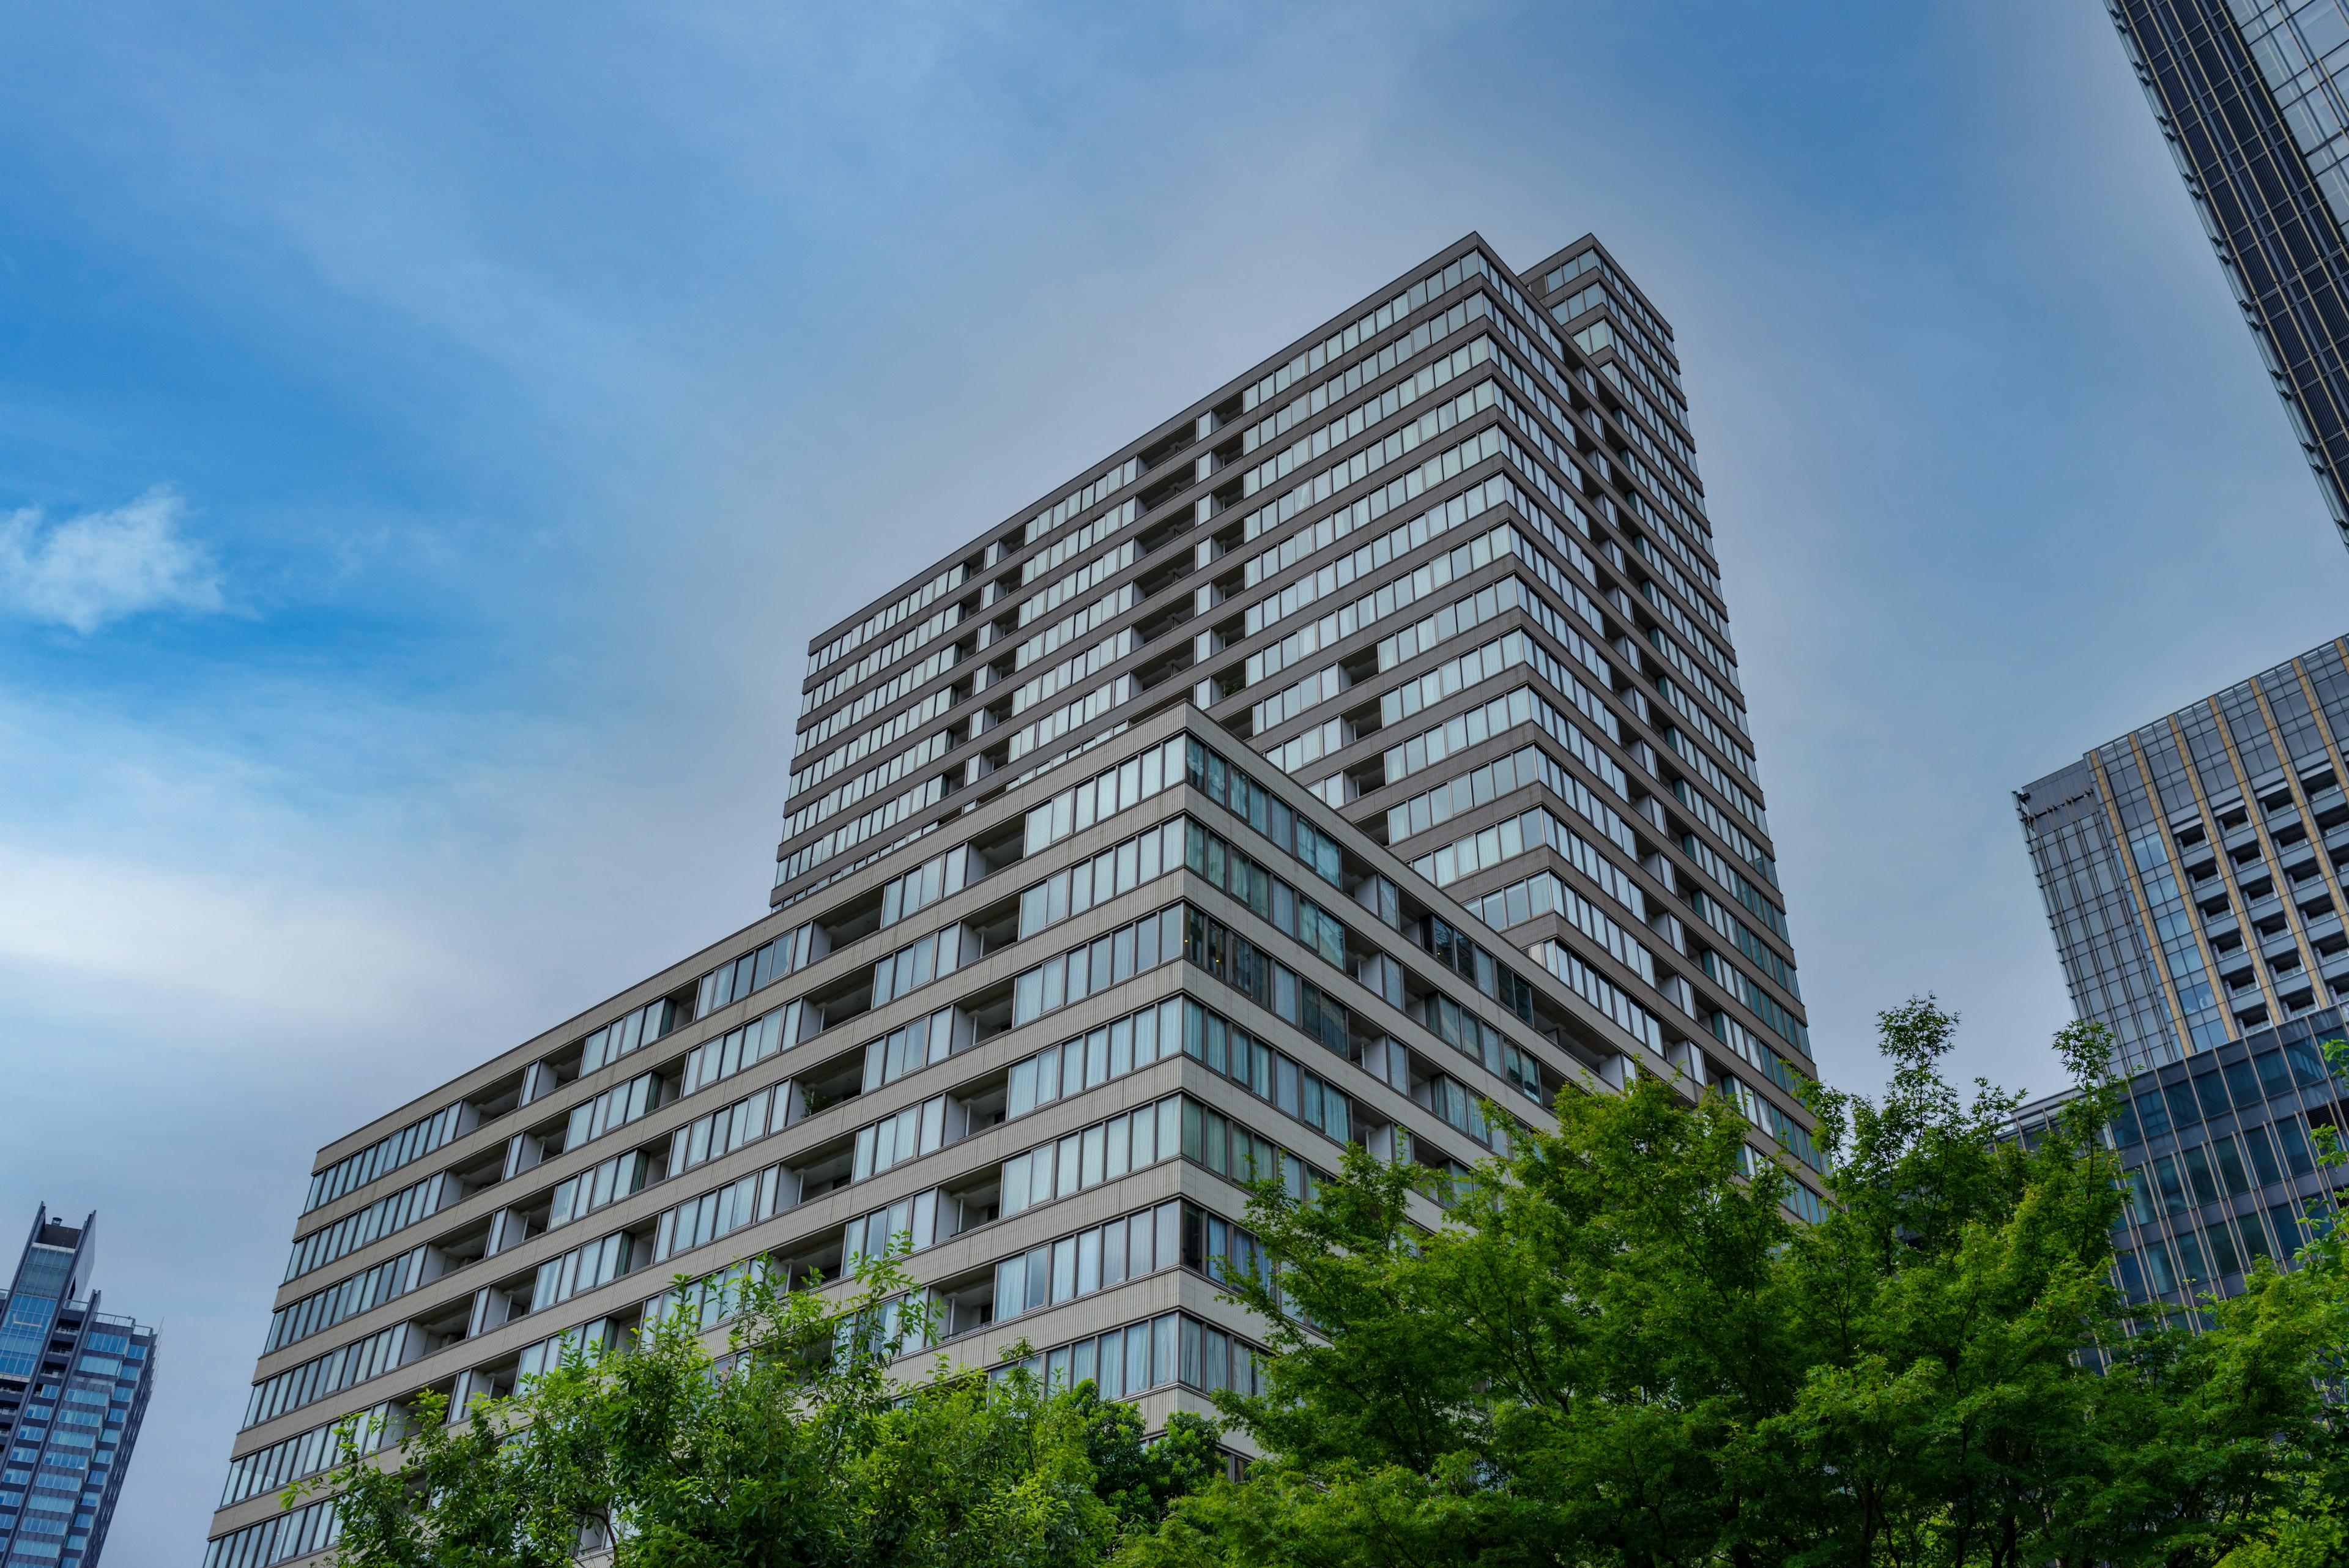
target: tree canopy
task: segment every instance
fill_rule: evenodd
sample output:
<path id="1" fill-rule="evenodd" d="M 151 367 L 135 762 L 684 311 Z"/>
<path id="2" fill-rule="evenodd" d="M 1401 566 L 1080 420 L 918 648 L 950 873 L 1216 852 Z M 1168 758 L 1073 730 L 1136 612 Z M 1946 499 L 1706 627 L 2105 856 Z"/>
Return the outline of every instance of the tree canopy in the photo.
<path id="1" fill-rule="evenodd" d="M 378 1467 L 364 1431 L 349 1430 L 342 1465 L 312 1490 L 341 1493 L 340 1561 L 367 1568 L 548 1568 L 611 1545 L 619 1568 L 1078 1568 L 1105 1561 L 1126 1535 L 1155 1526 L 1169 1501 L 1222 1466 L 1213 1425 L 1181 1414 L 1160 1442 L 1147 1445 L 1134 1410 L 1098 1400 L 1092 1386 L 1048 1391 L 1015 1363 L 997 1378 L 937 1365 L 933 1379 L 908 1389 L 890 1376 L 900 1350 L 927 1343 L 933 1326 L 894 1260 L 874 1260 L 860 1271 L 858 1293 L 844 1308 L 755 1279 L 741 1283 L 724 1355 L 704 1349 L 698 1322 L 682 1313 L 651 1322 L 626 1355 L 570 1356 L 511 1398 L 477 1402 L 468 1421 L 448 1423 L 445 1399 L 419 1398 L 397 1468 Z"/>
<path id="2" fill-rule="evenodd" d="M 1945 1073 L 1957 1020 L 1925 998 L 1881 1015 L 1889 1084 L 1879 1096 L 1814 1091 L 1834 1203 L 1815 1225 L 1788 1217 L 1785 1171 L 1748 1147 L 1749 1125 L 1728 1100 L 1645 1077 L 1619 1096 L 1561 1095 L 1555 1133 L 1528 1132 L 1471 1179 L 1438 1189 L 1357 1148 L 1303 1200 L 1266 1181 L 1248 1206 L 1269 1267 L 1223 1285 L 1262 1318 L 1271 1356 L 1257 1392 L 1215 1395 L 1226 1431 L 1262 1456 L 1239 1480 L 1225 1477 L 1213 1424 L 1179 1414 L 1154 1443 L 1132 1407 L 946 1364 L 908 1386 L 897 1354 L 931 1331 L 895 1261 L 873 1262 L 846 1307 L 750 1282 L 720 1355 L 682 1318 L 653 1324 L 627 1355 L 572 1359 L 455 1425 L 428 1398 L 395 1469 L 360 1451 L 311 1490 L 343 1493 L 342 1560 L 368 1568 L 542 1568 L 615 1540 L 619 1568 L 1022 1564 L 1043 1568 L 2312 1568 L 2349 1564 L 2349 1447 L 2334 1404 L 2349 1346 L 2349 1267 L 2331 1230 L 2286 1273 L 2261 1262 L 2239 1296 L 2189 1312 L 2127 1300 L 2111 1282 L 2120 1166 L 2101 1135 L 2116 1101 L 2102 1030 L 2074 1025 L 2055 1041 L 2081 1089 L 2033 1145 L 2012 1135 L 2017 1096 Z M 1415 1190 L 1450 1205 L 1431 1226 Z"/>
<path id="3" fill-rule="evenodd" d="M 1796 1224 L 1780 1207 L 1787 1175 L 1769 1166 L 1750 1176 L 1744 1118 L 1718 1096 L 1691 1106 L 1674 1086 L 1649 1078 L 1621 1096 L 1562 1096 L 1555 1134 L 1531 1133 L 1464 1189 L 1438 1229 L 1411 1223 L 1408 1171 L 1357 1156 L 1304 1204 L 1268 1186 L 1255 1195 L 1251 1218 L 1279 1272 L 1229 1286 L 1268 1321 L 1273 1356 L 1262 1393 L 1216 1396 L 1227 1419 L 1266 1456 L 1241 1484 L 1207 1487 L 1125 1554 L 1135 1566 L 1411 1564 L 2021 1565 L 2296 1563 L 2338 1547 L 2342 1430 L 2322 1388 L 2337 1377 L 2348 1332 L 2337 1240 L 2318 1244 L 2297 1272 L 2260 1268 L 2238 1299 L 2207 1304 L 2200 1322 L 2122 1297 L 2110 1281 L 2119 1164 L 2098 1136 L 2114 1101 L 2102 1029 L 2075 1024 L 2055 1042 L 2082 1089 L 2035 1147 L 2011 1135 L 2016 1096 L 1944 1075 L 1956 1020 L 1925 998 L 1881 1016 L 1891 1083 L 1878 1099 L 1821 1089 L 1815 1095 L 1835 1201 L 1822 1223 Z"/>

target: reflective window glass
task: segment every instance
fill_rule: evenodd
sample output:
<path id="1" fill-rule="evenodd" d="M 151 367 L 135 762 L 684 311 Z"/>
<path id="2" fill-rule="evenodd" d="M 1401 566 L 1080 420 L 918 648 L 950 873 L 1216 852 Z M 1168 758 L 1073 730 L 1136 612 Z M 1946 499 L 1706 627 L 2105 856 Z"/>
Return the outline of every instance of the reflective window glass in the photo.
<path id="1" fill-rule="evenodd" d="M 2212 1148 L 2213 1160 L 2225 1190 L 2230 1196 L 2238 1196 L 2249 1190 L 2251 1184 L 2235 1140 L 2230 1137 L 2215 1140 Z"/>
<path id="2" fill-rule="evenodd" d="M 2255 1072 L 2248 1060 L 2228 1064 L 2223 1070 L 2230 1096 L 2236 1105 L 2246 1107 L 2256 1106 L 2262 1098 Z"/>
<path id="3" fill-rule="evenodd" d="M 2253 1056 L 2251 1064 L 2267 1097 L 2271 1099 L 2288 1093 L 2292 1086 L 2290 1070 L 2280 1050 Z"/>
<path id="4" fill-rule="evenodd" d="M 2197 1233 L 2189 1231 L 2177 1237 L 2178 1262 L 2185 1278 L 2198 1284 L 2206 1283 L 2213 1277 L 2204 1257 Z"/>
<path id="5" fill-rule="evenodd" d="M 2166 1157 L 2155 1162 L 2154 1168 L 2157 1182 L 2167 1211 L 2172 1213 L 2185 1212 L 2190 1206 L 2174 1160 Z"/>
<path id="6" fill-rule="evenodd" d="M 2220 1074 L 2214 1071 L 2197 1075 L 2193 1082 L 2201 1110 L 2205 1116 L 2219 1116 L 2229 1110 L 2228 1096 Z"/>
<path id="7" fill-rule="evenodd" d="M 2210 1260 L 2218 1276 L 2240 1272 L 2241 1265 L 2235 1248 L 2231 1228 L 2223 1221 L 2211 1227 L 2204 1233 L 2208 1241 Z"/>
<path id="8" fill-rule="evenodd" d="M 2282 1180 L 2282 1173 L 2276 1158 L 2267 1127 L 2255 1127 L 2243 1130 L 2241 1139 L 2248 1154 L 2251 1168 L 2259 1183 L 2262 1185 Z"/>
<path id="9" fill-rule="evenodd" d="M 2260 1214 L 2255 1210 L 2238 1219 L 2245 1272 L 2249 1272 L 2254 1262 L 2264 1259 L 2272 1260 L 2273 1254 Z"/>
<path id="10" fill-rule="evenodd" d="M 2206 1147 L 2199 1146 L 2181 1151 L 2180 1159 L 2185 1168 L 2195 1202 L 2199 1205 L 2214 1202 L 2220 1196 Z"/>

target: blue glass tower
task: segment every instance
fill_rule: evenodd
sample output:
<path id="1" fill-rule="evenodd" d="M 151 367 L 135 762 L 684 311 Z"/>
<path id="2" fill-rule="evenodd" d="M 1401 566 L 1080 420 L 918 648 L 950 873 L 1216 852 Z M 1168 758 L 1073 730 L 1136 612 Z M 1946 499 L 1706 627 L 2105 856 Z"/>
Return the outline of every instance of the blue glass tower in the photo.
<path id="1" fill-rule="evenodd" d="M 0 1466 L 0 1562 L 7 1568 L 96 1568 L 152 1386 L 157 1332 L 100 1312 L 100 1296 L 87 1287 L 94 1262 L 94 1213 L 78 1229 L 54 1220 L 42 1206 L 0 1306 L 0 1444 L 5 1444 L 5 1466 Z"/>
<path id="2" fill-rule="evenodd" d="M 2349 639 L 2333 640 L 2117 738 L 2016 793 L 2018 811 L 2076 1013 L 2115 1032 L 2115 1069 L 2130 1076 L 2112 1137 L 2124 1165 L 2127 1206 L 2115 1234 L 2116 1282 L 2134 1297 L 2188 1304 L 2205 1293 L 2235 1295 L 2262 1257 L 2287 1267 L 2313 1226 L 2329 1226 L 2349 1203 L 2349 1173 L 2317 1164 L 2323 1134 L 2349 1119 L 2349 1075 L 2334 1076 L 2321 1047 L 2343 1033 L 2349 984 Z M 2060 1099 L 2018 1108 L 2018 1132 L 2033 1142 Z"/>

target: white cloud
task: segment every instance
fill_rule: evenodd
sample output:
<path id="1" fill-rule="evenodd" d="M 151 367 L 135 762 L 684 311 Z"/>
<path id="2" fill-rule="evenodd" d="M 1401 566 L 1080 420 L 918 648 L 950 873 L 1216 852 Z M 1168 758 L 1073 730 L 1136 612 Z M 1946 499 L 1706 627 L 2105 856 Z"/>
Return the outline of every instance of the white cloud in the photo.
<path id="1" fill-rule="evenodd" d="M 50 525 L 41 509 L 25 507 L 0 520 L 0 609 L 34 621 L 63 625 L 86 635 L 114 620 L 151 610 L 217 611 L 224 607 L 220 581 L 208 550 L 181 532 L 186 504 L 175 492 L 160 485 L 119 507 L 79 514 Z"/>
<path id="2" fill-rule="evenodd" d="M 254 876 L 190 875 L 143 861 L 38 850 L 0 840 L 0 881 L 13 895 L 0 904 L 0 967 L 54 976 L 62 986 L 96 985 L 116 993 L 128 987 L 161 997 L 201 998 L 255 1019 L 266 1014 L 346 1025 L 408 1007 L 419 994 L 476 1000 L 492 990 L 484 967 L 381 889 L 291 883 L 274 868 Z"/>

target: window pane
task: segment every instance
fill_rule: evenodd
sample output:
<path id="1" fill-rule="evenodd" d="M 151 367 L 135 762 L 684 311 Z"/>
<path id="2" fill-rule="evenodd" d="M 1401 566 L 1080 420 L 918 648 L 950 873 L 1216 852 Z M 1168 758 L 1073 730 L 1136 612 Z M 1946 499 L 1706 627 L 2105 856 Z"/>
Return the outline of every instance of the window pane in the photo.
<path id="1" fill-rule="evenodd" d="M 2282 1173 L 2271 1141 L 2269 1131 L 2264 1126 L 2245 1128 L 2241 1137 L 2253 1172 L 2259 1183 L 2263 1185 L 2282 1180 Z"/>
<path id="2" fill-rule="evenodd" d="M 2228 1097 L 2219 1074 L 2215 1071 L 2197 1075 L 2193 1081 L 2202 1114 L 2207 1117 L 2220 1116 L 2229 1109 Z"/>
<path id="3" fill-rule="evenodd" d="M 1117 1400 L 1123 1397 L 1124 1361 L 1123 1331 L 1112 1331 L 1101 1336 L 1098 1343 L 1099 1368 L 1096 1374 L 1099 1396 L 1105 1400 Z"/>
<path id="4" fill-rule="evenodd" d="M 1151 1335 L 1148 1324 L 1135 1324 L 1124 1331 L 1124 1394 L 1130 1397 L 1150 1386 Z"/>
<path id="5" fill-rule="evenodd" d="M 2240 1262 L 2237 1254 L 2230 1227 L 2223 1222 L 2210 1227 L 2205 1233 L 2208 1241 L 2211 1264 L 2219 1276 L 2240 1272 Z"/>
<path id="6" fill-rule="evenodd" d="M 1127 1269 L 1127 1278 L 1148 1273 L 1154 1271 L 1154 1217 L 1152 1211 L 1146 1210 L 1129 1218 L 1125 1224 L 1129 1241 Z"/>
<path id="7" fill-rule="evenodd" d="M 2185 1168 L 2196 1204 L 2207 1204 L 2217 1200 L 2219 1194 L 2206 1147 L 2197 1147 L 2181 1151 L 2180 1159 Z"/>
<path id="8" fill-rule="evenodd" d="M 2235 1140 L 2230 1137 L 2214 1141 L 2212 1147 L 2214 1160 L 2224 1189 L 2230 1196 L 2238 1196 L 2249 1190 L 2251 1183 Z"/>

